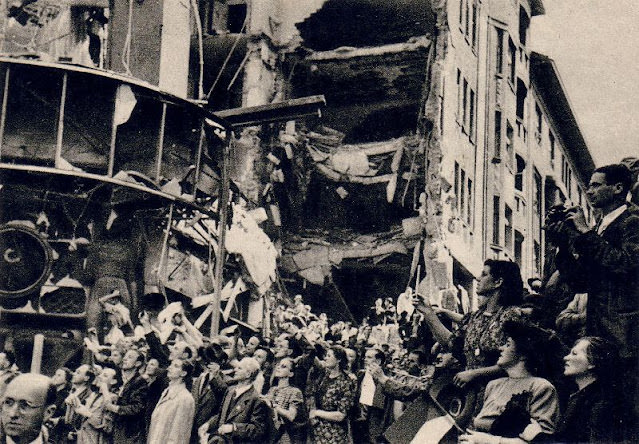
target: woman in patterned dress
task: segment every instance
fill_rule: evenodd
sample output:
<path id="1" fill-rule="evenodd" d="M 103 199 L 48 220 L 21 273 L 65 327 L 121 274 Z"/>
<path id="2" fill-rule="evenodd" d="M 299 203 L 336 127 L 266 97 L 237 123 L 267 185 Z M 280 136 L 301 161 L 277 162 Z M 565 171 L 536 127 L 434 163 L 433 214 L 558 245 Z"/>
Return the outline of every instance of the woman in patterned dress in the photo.
<path id="1" fill-rule="evenodd" d="M 523 302 L 523 284 L 518 264 L 513 262 L 497 260 L 486 260 L 475 291 L 479 297 L 479 309 L 464 316 L 455 332 L 450 332 L 441 322 L 430 305 L 420 298 L 416 303 L 416 308 L 424 314 L 424 319 L 437 341 L 451 350 L 457 359 L 464 363 L 465 370 L 455 375 L 454 382 L 461 387 L 478 379 L 492 379 L 503 373 L 496 364 L 499 353 L 499 348 L 505 340 L 502 328 L 505 321 L 521 319 L 521 311 L 518 306 Z"/>
<path id="2" fill-rule="evenodd" d="M 290 378 L 294 376 L 293 369 L 293 361 L 289 358 L 283 358 L 274 369 L 274 377 L 277 381 L 277 384 L 271 387 L 266 395 L 266 400 L 270 403 L 275 416 L 274 422 L 278 428 L 279 434 L 279 438 L 276 442 L 280 444 L 304 443 L 306 439 L 303 420 L 300 416 L 305 416 L 303 413 L 304 408 L 303 397 L 301 390 L 295 387 L 290 385 Z"/>
<path id="3" fill-rule="evenodd" d="M 315 444 L 344 444 L 349 442 L 347 414 L 352 405 L 355 395 L 355 388 L 353 382 L 345 372 L 348 365 L 348 359 L 345 351 L 342 347 L 334 346 L 327 351 L 324 361 L 324 373 L 317 387 L 314 399 L 314 408 L 310 409 L 309 416 L 311 427 L 311 442 Z"/>

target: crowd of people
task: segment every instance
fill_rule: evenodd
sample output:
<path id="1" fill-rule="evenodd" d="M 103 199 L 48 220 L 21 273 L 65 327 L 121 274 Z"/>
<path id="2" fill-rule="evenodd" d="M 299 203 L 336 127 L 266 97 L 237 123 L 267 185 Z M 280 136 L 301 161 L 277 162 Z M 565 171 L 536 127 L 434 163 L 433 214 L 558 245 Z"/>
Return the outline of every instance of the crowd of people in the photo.
<path id="1" fill-rule="evenodd" d="M 477 282 L 478 310 L 463 314 L 432 306 L 427 295 L 407 291 L 410 303 L 379 299 L 363 323 L 333 322 L 323 313 L 315 314 L 299 294 L 290 305 L 275 310 L 272 336 L 245 335 L 234 326 L 209 339 L 191 324 L 180 303 L 140 311 L 135 324 L 116 290 L 101 301 L 111 329 L 103 335 L 92 329 L 85 340 L 85 360 L 76 368 L 58 367 L 51 378 L 18 370 L 12 350 L 0 351 L 1 443 L 308 443 L 364 443 L 395 442 L 390 429 L 400 429 L 412 406 L 425 401 L 434 405 L 435 415 L 422 414 L 415 440 L 428 431 L 429 420 L 446 415 L 452 426 L 442 434 L 442 440 L 469 443 L 540 442 L 635 442 L 639 437 L 636 432 L 638 414 L 637 365 L 639 342 L 639 209 L 626 198 L 633 182 L 629 168 L 613 164 L 594 171 L 587 193 L 594 208 L 602 212 L 596 227 L 589 227 L 581 209 L 557 208 L 548 215 L 545 228 L 554 246 L 551 265 L 537 282 L 529 281 L 532 291 L 526 291 L 517 263 L 488 259 Z M 433 390 L 443 379 L 458 391 L 455 403 L 443 390 Z M 563 299 L 554 297 L 561 288 Z"/>

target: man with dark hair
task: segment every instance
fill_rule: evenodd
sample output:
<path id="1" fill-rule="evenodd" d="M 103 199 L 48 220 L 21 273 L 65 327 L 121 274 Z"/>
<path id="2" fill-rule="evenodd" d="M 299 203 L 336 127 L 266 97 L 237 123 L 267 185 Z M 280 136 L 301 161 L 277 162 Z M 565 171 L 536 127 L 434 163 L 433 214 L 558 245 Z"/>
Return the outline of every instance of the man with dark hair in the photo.
<path id="1" fill-rule="evenodd" d="M 1 405 L 0 421 L 2 425 L 2 437 L 0 441 L 3 444 L 13 443 L 18 444 L 44 444 L 43 425 L 55 411 L 55 397 L 56 391 L 49 378 L 43 375 L 28 373 L 16 376 L 7 386 Z"/>
<path id="2" fill-rule="evenodd" d="M 62 367 L 58 368 L 51 379 L 52 384 L 56 390 L 56 397 L 55 401 L 56 409 L 54 413 L 47 424 L 53 433 L 60 432 L 60 428 L 56 427 L 65 416 L 66 408 L 65 401 L 70 393 L 71 387 L 71 381 L 73 373 L 68 367 Z"/>
<path id="3" fill-rule="evenodd" d="M 228 357 L 219 344 L 213 343 L 203 349 L 202 356 L 203 362 L 205 369 L 194 381 L 191 393 L 195 402 L 195 409 L 193 427 L 191 434 L 191 443 L 198 443 L 198 429 L 216 413 L 220 410 L 221 403 L 227 388 L 227 385 L 220 367 L 227 362 Z"/>
<path id="4" fill-rule="evenodd" d="M 64 415 L 57 431 L 60 435 L 63 442 L 75 442 L 77 432 L 80 428 L 84 418 L 80 415 L 76 413 L 76 408 L 82 406 L 91 393 L 90 387 L 94 380 L 96 375 L 92 367 L 87 364 L 83 364 L 76 369 L 71 376 L 71 389 L 70 394 L 64 399 L 65 407 Z"/>
<path id="5" fill-rule="evenodd" d="M 637 367 L 639 355 L 639 208 L 626 200 L 631 184 L 631 173 L 625 165 L 617 164 L 597 168 L 591 177 L 587 193 L 591 205 L 602 214 L 595 228 L 588 225 L 581 209 L 569 212 L 564 220 L 548 224 L 547 231 L 561 234 L 564 244 L 560 249 L 567 253 L 567 260 L 563 262 L 567 273 L 580 270 L 580 279 L 588 296 L 586 316 L 586 334 L 610 339 L 618 344 L 624 363 L 618 375 L 609 375 L 624 380 L 624 392 L 628 395 L 630 404 L 635 406 L 635 414 L 639 419 L 639 399 L 637 387 Z"/>
<path id="6" fill-rule="evenodd" d="M 352 422 L 353 436 L 356 436 L 360 442 L 369 442 L 376 443 L 384 431 L 390 424 L 392 417 L 392 400 L 385 397 L 382 387 L 374 381 L 371 369 L 380 367 L 384 365 L 386 357 L 382 350 L 375 348 L 370 348 L 365 351 L 364 360 L 364 370 L 360 371 L 358 375 L 358 400 L 357 407 L 358 413 L 356 419 Z"/>
<path id="7" fill-rule="evenodd" d="M 169 384 L 162 394 L 152 414 L 147 440 L 148 444 L 162 443 L 169 444 L 189 443 L 194 416 L 195 404 L 193 397 L 184 382 L 192 380 L 193 366 L 190 362 L 178 359 L 173 361 L 167 370 L 167 376 Z"/>
<path id="8" fill-rule="evenodd" d="M 120 444 L 137 444 L 146 442 L 146 434 L 145 413 L 147 402 L 148 386 L 146 381 L 140 374 L 141 369 L 144 365 L 144 355 L 136 349 L 129 349 L 124 356 L 121 365 L 123 383 L 116 404 L 106 404 L 105 408 L 114 413 L 113 430 L 114 442 Z"/>
<path id="9" fill-rule="evenodd" d="M 147 393 L 147 402 L 145 416 L 146 417 L 147 431 L 151 421 L 152 414 L 163 392 L 168 385 L 168 380 L 166 376 L 166 369 L 161 368 L 158 360 L 154 358 L 150 358 L 146 364 L 142 377 L 147 383 L 148 388 Z"/>

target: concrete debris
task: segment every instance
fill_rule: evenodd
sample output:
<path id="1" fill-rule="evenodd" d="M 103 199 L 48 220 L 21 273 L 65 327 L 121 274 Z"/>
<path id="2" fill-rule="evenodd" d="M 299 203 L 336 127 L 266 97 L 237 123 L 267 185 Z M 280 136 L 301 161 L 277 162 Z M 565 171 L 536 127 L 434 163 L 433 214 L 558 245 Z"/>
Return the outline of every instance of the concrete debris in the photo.
<path id="1" fill-rule="evenodd" d="M 431 38 L 424 36 L 420 36 L 414 38 L 407 42 L 391 44 L 373 47 L 358 48 L 352 47 L 341 47 L 328 51 L 320 51 L 310 54 L 306 60 L 320 61 L 321 60 L 330 60 L 349 59 L 357 57 L 379 56 L 396 53 L 402 53 L 424 49 L 429 47 L 431 43 Z"/>

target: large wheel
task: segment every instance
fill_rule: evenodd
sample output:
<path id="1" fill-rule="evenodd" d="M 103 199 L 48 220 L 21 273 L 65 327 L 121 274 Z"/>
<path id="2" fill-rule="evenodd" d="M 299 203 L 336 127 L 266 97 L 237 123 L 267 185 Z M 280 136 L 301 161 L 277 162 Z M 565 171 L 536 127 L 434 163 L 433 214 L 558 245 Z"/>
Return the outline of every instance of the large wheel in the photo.
<path id="1" fill-rule="evenodd" d="M 46 240 L 35 230 L 25 226 L 7 224 L 0 226 L 0 296 L 4 299 L 17 299 L 37 291 L 47 279 L 50 273 L 52 260 L 52 250 Z"/>

